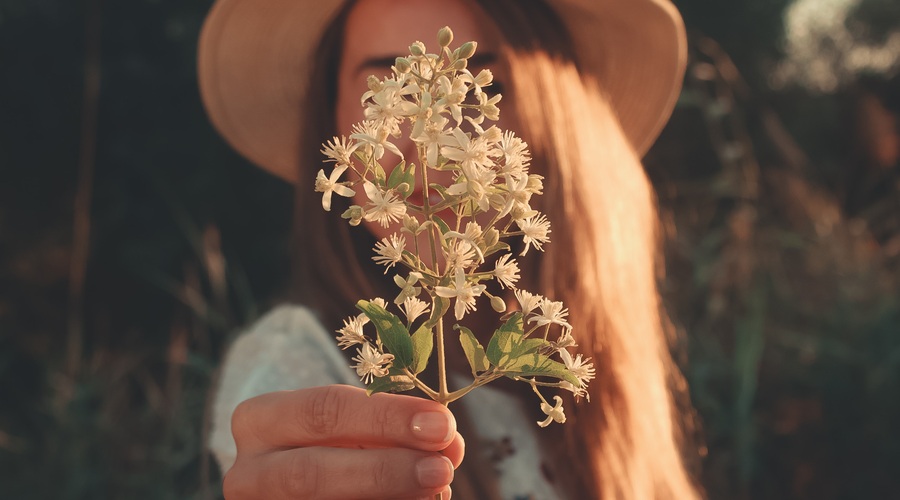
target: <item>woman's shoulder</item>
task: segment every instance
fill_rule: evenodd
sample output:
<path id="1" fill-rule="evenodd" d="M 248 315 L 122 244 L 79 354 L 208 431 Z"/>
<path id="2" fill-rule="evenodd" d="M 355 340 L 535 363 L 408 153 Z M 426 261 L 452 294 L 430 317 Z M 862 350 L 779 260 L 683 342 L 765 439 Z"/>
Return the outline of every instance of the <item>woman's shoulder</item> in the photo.
<path id="1" fill-rule="evenodd" d="M 265 376 L 270 384 L 286 388 L 306 387 L 334 383 L 358 384 L 357 378 L 353 376 L 343 355 L 338 349 L 333 335 L 329 334 L 311 309 L 300 305 L 286 304 L 275 308 L 259 319 L 235 339 L 226 356 L 223 364 L 222 386 L 227 382 L 228 375 L 233 374 L 245 379 L 251 379 L 255 376 Z M 271 379 L 277 376 L 278 380 Z"/>
<path id="2" fill-rule="evenodd" d="M 240 402 L 265 393 L 335 384 L 361 385 L 338 348 L 334 337 L 327 332 L 311 309 L 296 305 L 281 305 L 270 311 L 238 335 L 228 350 L 222 365 L 213 405 L 210 445 L 224 471 L 229 468 L 234 459 L 235 449 L 230 430 L 231 414 Z"/>

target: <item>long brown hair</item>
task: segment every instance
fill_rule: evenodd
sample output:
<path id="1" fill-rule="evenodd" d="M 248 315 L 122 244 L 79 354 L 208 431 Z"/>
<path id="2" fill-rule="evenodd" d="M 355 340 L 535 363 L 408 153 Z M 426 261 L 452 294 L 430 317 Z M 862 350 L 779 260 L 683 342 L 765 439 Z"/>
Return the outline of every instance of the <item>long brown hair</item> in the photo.
<path id="1" fill-rule="evenodd" d="M 595 79 L 579 70 L 562 24 L 549 7 L 539 2 L 495 0 L 477 2 L 506 36 L 504 52 L 511 78 L 505 110 L 511 103 L 533 155 L 533 170 L 545 176 L 545 192 L 538 202 L 553 224 L 552 241 L 546 253 L 523 263 L 523 287 L 566 302 L 581 351 L 592 352 L 598 376 L 590 386 L 591 404 L 566 404 L 570 422 L 543 436 L 563 435 L 548 452 L 559 457 L 555 474 L 572 496 L 609 499 L 690 499 L 699 496 L 683 464 L 680 419 L 673 407 L 673 392 L 684 393 L 684 383 L 670 355 L 657 289 L 658 237 L 654 194 L 641 165 Z M 352 313 L 355 299 L 373 296 L 386 285 L 380 271 L 369 264 L 374 238 L 362 230 L 348 231 L 348 224 L 335 222 L 342 205 L 326 215 L 309 183 L 297 188 L 297 215 L 295 261 L 296 298 L 317 310 L 326 324 L 338 325 L 341 318 Z M 316 74 L 329 77 L 317 79 L 310 90 L 309 125 L 304 136 L 308 154 L 298 178 L 311 180 L 321 164 L 320 144 L 333 135 L 336 69 L 347 5 L 323 37 Z"/>

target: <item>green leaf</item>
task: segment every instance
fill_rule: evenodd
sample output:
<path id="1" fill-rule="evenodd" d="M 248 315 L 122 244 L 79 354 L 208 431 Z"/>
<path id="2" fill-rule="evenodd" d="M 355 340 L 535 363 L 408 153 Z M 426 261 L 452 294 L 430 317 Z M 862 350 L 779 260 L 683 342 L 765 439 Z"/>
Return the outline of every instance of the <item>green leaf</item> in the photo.
<path id="1" fill-rule="evenodd" d="M 387 311 L 373 302 L 361 300 L 357 304 L 357 308 L 364 312 L 374 325 L 383 344 L 394 357 L 393 366 L 400 368 L 408 368 L 413 362 L 413 345 L 408 331 L 401 320 L 395 315 Z"/>
<path id="2" fill-rule="evenodd" d="M 524 334 L 524 318 L 522 312 L 514 312 L 507 320 L 497 331 L 500 332 L 511 332 L 520 334 Z"/>
<path id="3" fill-rule="evenodd" d="M 436 214 L 431 216 L 432 220 L 437 224 L 440 230 L 442 235 L 445 234 L 450 231 L 450 227 L 439 217 Z"/>
<path id="4" fill-rule="evenodd" d="M 508 377 L 521 376 L 545 376 L 567 381 L 577 386 L 581 383 L 563 364 L 553 360 L 547 356 L 536 352 L 531 352 L 512 357 L 510 361 L 503 369 Z"/>
<path id="5" fill-rule="evenodd" d="M 430 188 L 438 192 L 441 196 L 442 200 L 446 200 L 448 198 L 452 196 L 447 193 L 447 187 L 437 183 L 433 183 L 428 185 Z"/>
<path id="6" fill-rule="evenodd" d="M 416 172 L 415 164 L 410 164 L 405 171 L 401 180 L 401 184 L 405 183 L 409 187 L 406 191 L 402 193 L 404 197 L 408 197 L 412 192 L 414 188 L 415 184 L 415 170 Z"/>
<path id="7" fill-rule="evenodd" d="M 510 251 L 510 247 L 507 243 L 503 242 L 498 242 L 498 243 L 484 250 L 483 252 L 486 257 L 495 253 L 499 251 Z"/>
<path id="8" fill-rule="evenodd" d="M 484 349 L 470 329 L 456 324 L 453 328 L 460 331 L 460 342 L 462 346 L 472 370 L 473 375 L 477 376 L 477 373 L 485 371 L 489 369 L 490 365 Z"/>
<path id="9" fill-rule="evenodd" d="M 404 392 L 413 389 L 415 386 L 410 377 L 403 372 L 403 369 L 393 365 L 389 370 L 388 375 L 384 377 L 377 377 L 366 387 L 368 395 L 381 392 L 392 392 L 390 393 Z"/>
<path id="10" fill-rule="evenodd" d="M 391 173 L 387 181 L 387 187 L 393 189 L 397 188 L 397 186 L 403 182 L 403 178 L 405 173 L 404 170 L 406 165 L 405 160 L 400 162 L 397 166 L 392 169 Z"/>
<path id="11" fill-rule="evenodd" d="M 504 369 L 514 360 L 525 354 L 535 353 L 548 342 L 541 339 L 525 338 L 523 328 L 523 316 L 520 312 L 516 312 L 497 330 L 490 340 L 486 354 L 490 362 L 494 365 Z"/>
<path id="12" fill-rule="evenodd" d="M 382 187 L 386 186 L 386 174 L 381 164 L 376 162 L 374 170 L 375 178 L 375 184 Z"/>
<path id="13" fill-rule="evenodd" d="M 416 331 L 411 337 L 413 348 L 413 360 L 411 369 L 414 374 L 419 374 L 426 368 L 428 361 L 433 349 L 433 335 L 432 330 L 423 324 Z"/>
<path id="14" fill-rule="evenodd" d="M 435 297 L 430 317 L 424 324 L 423 326 L 430 328 L 435 326 L 449 309 L 450 305 L 450 300 L 447 298 L 439 297 Z"/>

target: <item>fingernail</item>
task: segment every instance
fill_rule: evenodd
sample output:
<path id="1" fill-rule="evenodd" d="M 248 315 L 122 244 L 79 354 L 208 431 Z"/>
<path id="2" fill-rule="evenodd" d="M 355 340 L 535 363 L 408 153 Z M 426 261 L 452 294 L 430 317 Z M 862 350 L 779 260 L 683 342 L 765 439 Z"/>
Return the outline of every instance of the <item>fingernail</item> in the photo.
<path id="1" fill-rule="evenodd" d="M 452 496 L 452 491 L 449 487 L 439 494 L 441 495 L 441 500 L 450 500 Z M 435 496 L 424 496 L 426 497 L 421 497 L 416 500 L 434 500 Z"/>
<path id="2" fill-rule="evenodd" d="M 417 477 L 421 486 L 425 488 L 434 488 L 448 485 L 452 482 L 453 476 L 453 468 L 449 458 L 442 457 L 429 457 L 419 460 L 416 466 Z"/>
<path id="3" fill-rule="evenodd" d="M 411 427 L 413 434 L 420 440 L 431 442 L 446 442 L 451 440 L 456 431 L 455 421 L 447 414 L 442 412 L 424 412 L 414 415 L 412 420 Z"/>

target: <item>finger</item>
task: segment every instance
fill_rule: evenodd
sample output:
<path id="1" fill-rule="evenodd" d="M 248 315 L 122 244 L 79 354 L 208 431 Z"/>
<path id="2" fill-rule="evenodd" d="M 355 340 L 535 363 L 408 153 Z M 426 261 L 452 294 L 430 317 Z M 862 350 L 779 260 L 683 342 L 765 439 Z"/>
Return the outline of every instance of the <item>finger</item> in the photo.
<path id="1" fill-rule="evenodd" d="M 439 453 L 449 458 L 455 469 L 459 467 L 463 459 L 465 451 L 465 442 L 461 434 L 457 432 L 455 437 L 447 447 Z"/>
<path id="2" fill-rule="evenodd" d="M 439 454 L 398 448 L 387 449 L 357 450 L 334 448 L 311 447 L 293 449 L 257 455 L 251 459 L 242 458 L 225 474 L 223 493 L 227 500 L 312 498 L 326 500 L 349 499 L 416 498 L 433 497 L 438 493 L 446 490 L 453 478 L 453 468 L 449 459 Z"/>
<path id="3" fill-rule="evenodd" d="M 402 447 L 438 452 L 448 446 L 456 436 L 456 423 L 451 412 L 444 406 L 433 401 L 415 397 L 391 394 L 376 394 L 368 397 L 365 390 L 349 386 L 333 385 L 323 387 L 265 394 L 241 403 L 232 415 L 232 430 L 239 452 L 285 447 L 324 446 Z"/>

